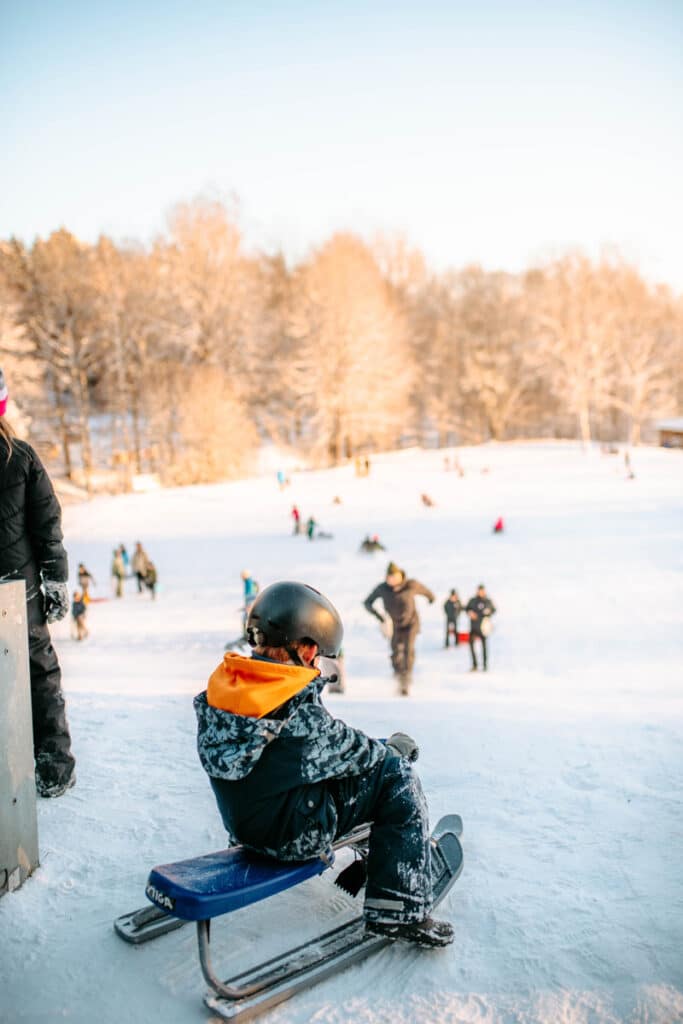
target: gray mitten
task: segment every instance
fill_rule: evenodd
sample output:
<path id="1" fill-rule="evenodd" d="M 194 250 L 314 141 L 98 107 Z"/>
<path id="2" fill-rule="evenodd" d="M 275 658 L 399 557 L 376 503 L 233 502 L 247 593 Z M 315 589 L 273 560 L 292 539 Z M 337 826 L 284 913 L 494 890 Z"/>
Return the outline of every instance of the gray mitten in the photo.
<path id="1" fill-rule="evenodd" d="M 63 619 L 67 614 L 69 610 L 69 595 L 67 583 L 48 580 L 43 580 L 43 588 L 45 595 L 45 609 L 46 621 L 49 623 Z"/>
<path id="2" fill-rule="evenodd" d="M 415 762 L 418 758 L 419 754 L 419 748 L 415 740 L 405 733 L 400 732 L 396 732 L 387 739 L 386 744 L 392 751 L 411 762 Z"/>

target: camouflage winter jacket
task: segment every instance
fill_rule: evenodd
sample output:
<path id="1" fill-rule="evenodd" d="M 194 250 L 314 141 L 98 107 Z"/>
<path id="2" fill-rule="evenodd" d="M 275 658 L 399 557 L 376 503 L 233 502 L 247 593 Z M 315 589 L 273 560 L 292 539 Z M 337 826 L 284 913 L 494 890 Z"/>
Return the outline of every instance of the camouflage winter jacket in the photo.
<path id="1" fill-rule="evenodd" d="M 193 700 L 198 722 L 198 751 L 202 765 L 209 776 L 225 827 L 233 839 L 281 859 L 297 860 L 312 856 L 325 849 L 336 835 L 337 813 L 333 797 L 334 779 L 359 775 L 375 767 L 388 755 L 384 744 L 332 717 L 319 699 L 324 684 L 316 670 L 282 665 L 258 656 L 247 658 L 229 652 L 210 679 L 208 688 Z"/>

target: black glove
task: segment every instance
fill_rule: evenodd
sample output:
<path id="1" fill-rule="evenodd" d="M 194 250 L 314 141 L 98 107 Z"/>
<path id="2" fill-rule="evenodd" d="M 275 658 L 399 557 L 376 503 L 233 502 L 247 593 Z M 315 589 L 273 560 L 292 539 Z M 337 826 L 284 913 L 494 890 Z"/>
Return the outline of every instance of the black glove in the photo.
<path id="1" fill-rule="evenodd" d="M 43 580 L 43 588 L 45 596 L 45 608 L 44 606 L 47 624 L 63 619 L 67 614 L 69 610 L 69 595 L 67 583 L 48 580 Z"/>
<path id="2" fill-rule="evenodd" d="M 400 732 L 396 732 L 389 737 L 386 742 L 386 746 L 393 752 L 406 759 L 411 762 L 415 762 L 418 758 L 419 754 L 419 748 L 415 740 L 405 733 Z"/>

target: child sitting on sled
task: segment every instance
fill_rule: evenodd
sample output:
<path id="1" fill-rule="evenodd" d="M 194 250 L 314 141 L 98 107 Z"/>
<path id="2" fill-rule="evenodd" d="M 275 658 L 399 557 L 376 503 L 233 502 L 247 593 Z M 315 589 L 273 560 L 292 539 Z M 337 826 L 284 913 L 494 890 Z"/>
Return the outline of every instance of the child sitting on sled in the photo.
<path id="1" fill-rule="evenodd" d="M 418 756 L 417 744 L 403 733 L 394 733 L 384 744 L 332 717 L 320 701 L 324 683 L 315 664 L 319 656 L 335 658 L 341 647 L 344 629 L 335 607 L 320 593 L 303 583 L 281 582 L 267 587 L 255 600 L 248 617 L 247 636 L 253 652 L 250 658 L 229 651 L 210 677 L 207 690 L 195 697 L 200 760 L 209 777 L 225 827 L 233 840 L 282 861 L 301 861 L 318 855 L 359 824 L 371 822 L 364 911 L 367 931 L 432 947 L 445 946 L 454 940 L 451 925 L 431 919 L 430 839 L 425 798 L 411 763 Z"/>

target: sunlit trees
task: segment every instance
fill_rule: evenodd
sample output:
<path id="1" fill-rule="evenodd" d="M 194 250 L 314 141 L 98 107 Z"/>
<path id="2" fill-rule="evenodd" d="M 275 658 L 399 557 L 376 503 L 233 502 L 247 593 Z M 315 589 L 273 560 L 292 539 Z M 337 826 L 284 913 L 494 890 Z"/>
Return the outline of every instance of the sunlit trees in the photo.
<path id="1" fill-rule="evenodd" d="M 549 382 L 556 400 L 576 419 L 579 436 L 585 446 L 592 439 L 592 422 L 610 406 L 610 374 L 616 309 L 610 298 L 610 283 L 606 271 L 598 272 L 588 259 L 580 254 L 571 254 L 547 266 L 530 280 L 529 291 L 534 311 L 535 331 L 544 374 Z"/>
<path id="2" fill-rule="evenodd" d="M 43 365 L 50 405 L 55 417 L 67 476 L 72 477 L 74 470 L 71 449 L 73 441 L 78 442 L 84 481 L 88 487 L 92 468 L 90 375 L 96 371 L 98 356 L 94 335 L 96 326 L 91 251 L 64 229 L 53 233 L 46 241 L 38 240 L 30 250 L 13 240 L 5 251 L 5 271 L 10 281 L 17 308 L 17 316 L 31 347 L 31 354 Z"/>
<path id="3" fill-rule="evenodd" d="M 675 305 L 669 290 L 663 287 L 651 288 L 631 267 L 617 267 L 612 274 L 614 316 L 612 340 L 613 348 L 613 367 L 611 375 L 610 404 L 626 416 L 629 442 L 639 444 L 643 424 L 655 413 L 663 414 L 675 410 L 674 394 L 677 375 L 675 359 L 680 352 L 681 326 L 677 321 Z"/>
<path id="4" fill-rule="evenodd" d="M 335 463 L 369 445 L 373 447 L 395 441 L 410 413 L 409 399 L 412 367 L 406 342 L 404 319 L 392 299 L 391 291 L 367 246 L 355 236 L 339 234 L 317 250 L 295 275 L 288 327 L 288 352 L 281 379 L 294 401 L 310 447 L 319 456 Z"/>
<path id="5" fill-rule="evenodd" d="M 280 255 L 247 251 L 236 210 L 204 197 L 174 209 L 167 230 L 150 245 L 120 244 L 104 237 L 89 246 L 63 229 L 28 246 L 16 240 L 0 241 L 0 356 L 34 441 L 59 444 L 63 472 L 73 478 L 126 487 L 136 473 L 155 472 L 173 482 L 218 480 L 246 471 L 257 446 L 268 439 L 287 444 L 317 464 L 336 463 L 357 453 L 416 442 L 445 445 L 535 435 L 628 440 L 634 445 L 655 417 L 679 413 L 683 402 L 683 301 L 665 288 L 648 284 L 635 269 L 610 260 L 595 263 L 575 252 L 517 275 L 472 267 L 435 274 L 420 252 L 399 236 L 383 236 L 369 244 L 353 234 L 335 234 L 293 267 Z"/>

